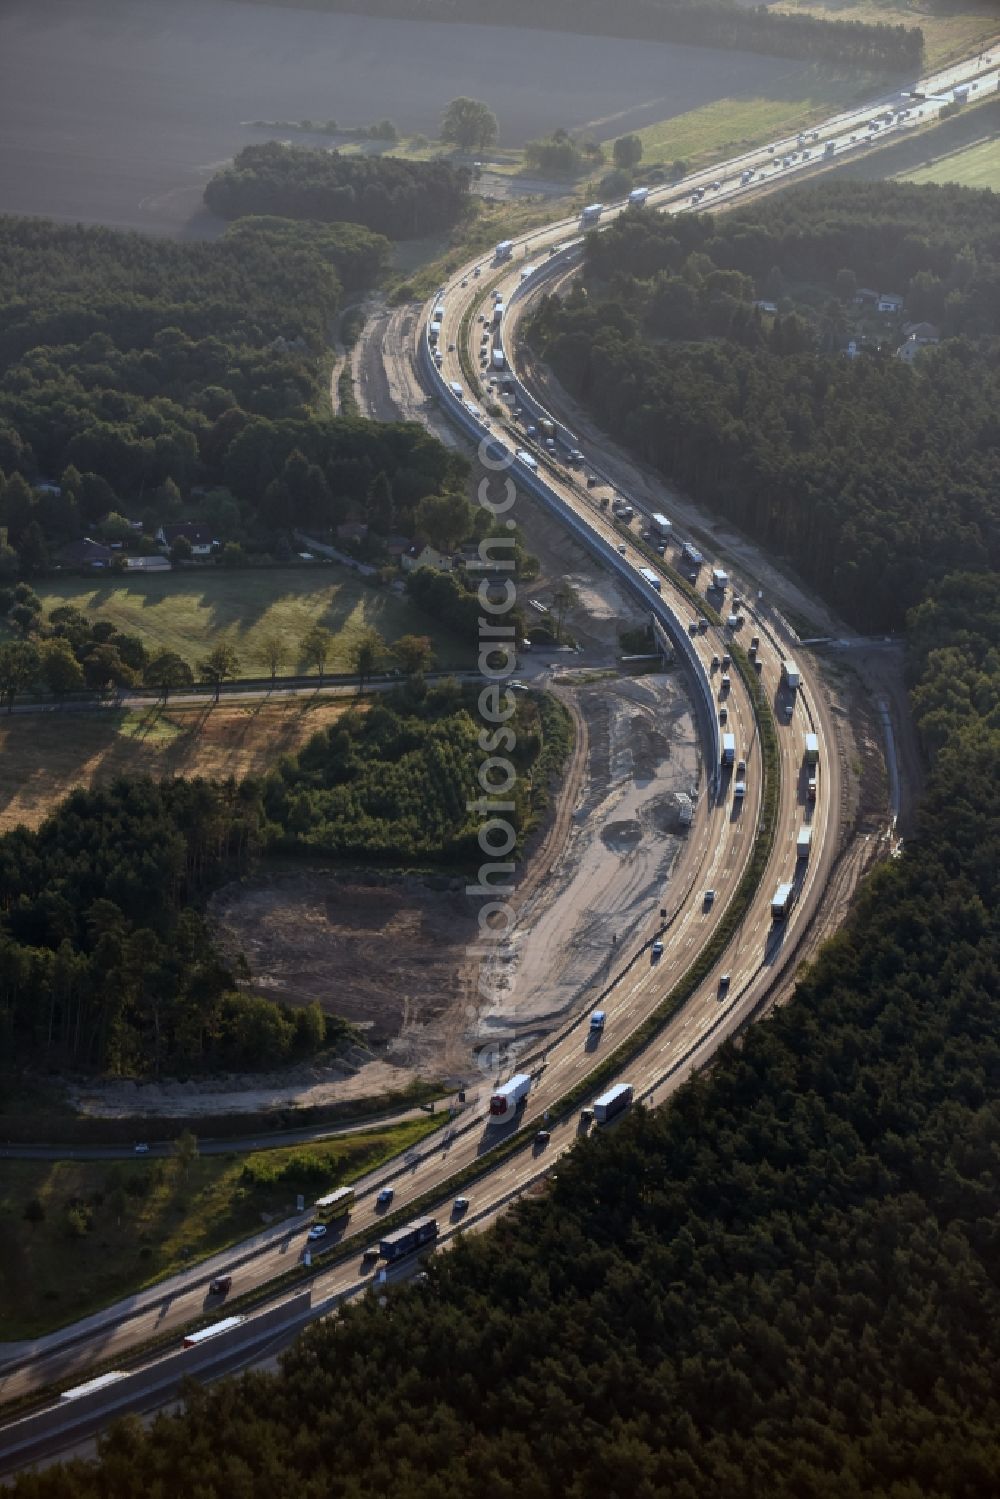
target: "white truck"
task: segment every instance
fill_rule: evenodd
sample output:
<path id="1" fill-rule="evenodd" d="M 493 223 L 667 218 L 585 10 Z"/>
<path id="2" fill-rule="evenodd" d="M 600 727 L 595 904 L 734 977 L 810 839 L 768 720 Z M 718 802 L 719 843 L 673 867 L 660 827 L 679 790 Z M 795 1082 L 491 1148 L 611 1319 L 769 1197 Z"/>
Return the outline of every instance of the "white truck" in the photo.
<path id="1" fill-rule="evenodd" d="M 640 575 L 646 583 L 658 593 L 662 591 L 661 579 L 651 568 L 644 567 L 639 569 Z"/>
<path id="2" fill-rule="evenodd" d="M 503 370 L 505 367 L 505 356 L 502 348 L 494 347 L 492 353 L 492 366 L 494 370 Z"/>
<path id="3" fill-rule="evenodd" d="M 773 922 L 785 919 L 791 907 L 793 899 L 793 885 L 788 881 L 778 886 L 771 903 L 771 914 Z"/>
<path id="4" fill-rule="evenodd" d="M 669 537 L 672 530 L 672 524 L 670 520 L 662 514 L 657 512 L 650 517 L 650 524 L 651 528 L 661 539 L 665 539 Z"/>
<path id="5" fill-rule="evenodd" d="M 508 239 L 500 242 L 496 245 L 494 259 L 497 264 L 501 264 L 512 259 L 514 246 L 512 241 Z"/>
<path id="6" fill-rule="evenodd" d="M 717 568 L 713 568 L 711 574 L 711 586 L 713 590 L 724 592 L 728 585 L 728 575 L 723 569 Z"/>
<path id="7" fill-rule="evenodd" d="M 781 664 L 781 675 L 782 683 L 793 693 L 800 685 L 800 672 L 792 659 L 784 659 Z"/>
<path id="8" fill-rule="evenodd" d="M 499 328 L 503 318 L 505 309 L 503 301 L 499 301 L 494 305 L 492 318 L 492 322 L 494 329 Z"/>
<path id="9" fill-rule="evenodd" d="M 796 854 L 798 860 L 807 860 L 810 854 L 812 838 L 812 825 L 806 824 L 799 831 L 796 842 Z"/>
<path id="10" fill-rule="evenodd" d="M 603 210 L 604 205 L 601 203 L 595 203 L 585 207 L 582 212 L 581 217 L 581 227 L 587 227 L 595 224 L 600 220 Z"/>
<path id="11" fill-rule="evenodd" d="M 599 1123 L 607 1123 L 630 1106 L 633 1099 L 633 1085 L 626 1083 L 622 1083 L 613 1087 L 596 1100 L 593 1107 L 595 1120 Z"/>
<path id="12" fill-rule="evenodd" d="M 818 764 L 820 755 L 819 748 L 819 741 L 818 736 L 814 733 L 808 733 L 805 738 L 805 761 L 807 765 L 813 766 Z"/>
<path id="13" fill-rule="evenodd" d="M 688 568 L 700 569 L 704 561 L 703 554 L 692 543 L 688 542 L 683 545 L 681 551 L 681 556 L 683 561 Z"/>
<path id="14" fill-rule="evenodd" d="M 647 187 L 640 187 L 629 192 L 627 202 L 629 207 L 640 207 L 644 206 L 648 198 L 649 190 Z"/>
<path id="15" fill-rule="evenodd" d="M 722 747 L 721 762 L 723 766 L 730 766 L 734 765 L 736 756 L 735 735 L 731 733 L 726 733 L 722 735 Z"/>
<path id="16" fill-rule="evenodd" d="M 490 1098 L 490 1121 L 503 1121 L 511 1119 L 525 1101 L 530 1091 L 531 1079 L 529 1074 L 516 1074 L 508 1082 L 497 1088 Z"/>
<path id="17" fill-rule="evenodd" d="M 436 346 L 442 329 L 442 324 L 438 321 L 432 321 L 429 326 L 428 333 L 429 340 L 432 347 Z"/>

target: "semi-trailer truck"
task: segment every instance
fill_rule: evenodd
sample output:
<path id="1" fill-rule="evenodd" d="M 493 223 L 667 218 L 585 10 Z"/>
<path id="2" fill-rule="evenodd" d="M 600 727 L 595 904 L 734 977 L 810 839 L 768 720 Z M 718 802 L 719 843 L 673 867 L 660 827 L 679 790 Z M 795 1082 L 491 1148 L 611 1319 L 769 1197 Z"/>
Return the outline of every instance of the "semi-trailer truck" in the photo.
<path id="1" fill-rule="evenodd" d="M 585 227 L 596 224 L 600 220 L 603 210 L 603 203 L 595 203 L 585 207 L 582 212 L 581 217 L 581 227 Z"/>
<path id="2" fill-rule="evenodd" d="M 797 836 L 796 847 L 797 859 L 802 860 L 807 860 L 810 852 L 812 839 L 812 826 L 807 824 L 800 829 Z"/>
<path id="3" fill-rule="evenodd" d="M 492 1094 L 490 1102 L 490 1120 L 509 1120 L 523 1104 L 530 1090 L 531 1078 L 526 1074 L 516 1074 L 506 1083 L 500 1087 Z"/>
<path id="4" fill-rule="evenodd" d="M 595 1120 L 600 1123 L 606 1123 L 628 1108 L 633 1100 L 633 1085 L 626 1083 L 622 1083 L 613 1087 L 595 1101 L 593 1108 Z"/>
<path id="5" fill-rule="evenodd" d="M 819 743 L 818 736 L 814 733 L 808 733 L 805 739 L 805 760 L 808 765 L 816 765 L 819 761 Z"/>
<path id="6" fill-rule="evenodd" d="M 500 242 L 496 245 L 495 252 L 495 262 L 499 264 L 508 261 L 512 258 L 514 246 L 513 241 L 508 239 Z"/>
<path id="7" fill-rule="evenodd" d="M 492 354 L 492 367 L 496 370 L 503 370 L 505 366 L 505 358 L 503 349 L 494 347 Z"/>
<path id="8" fill-rule="evenodd" d="M 650 519 L 651 528 L 661 539 L 665 539 L 670 536 L 672 529 L 672 524 L 670 520 L 660 513 L 654 513 Z"/>
<path id="9" fill-rule="evenodd" d="M 793 660 L 787 659 L 782 661 L 781 668 L 781 676 L 783 684 L 791 691 L 795 691 L 800 686 L 800 675 L 797 667 Z"/>
<path id="10" fill-rule="evenodd" d="M 783 920 L 788 914 L 793 900 L 793 885 L 789 882 L 779 884 L 772 900 L 771 907 L 772 920 L 777 921 Z"/>
<path id="11" fill-rule="evenodd" d="M 648 197 L 649 189 L 645 187 L 641 187 L 632 190 L 628 195 L 627 203 L 631 207 L 640 207 L 645 205 Z"/>
<path id="12" fill-rule="evenodd" d="M 644 567 L 639 569 L 640 575 L 646 583 L 658 593 L 662 591 L 661 579 L 652 569 Z"/>
<path id="13" fill-rule="evenodd" d="M 379 1255 L 389 1263 L 394 1263 L 415 1250 L 435 1241 L 438 1235 L 438 1224 L 435 1218 L 428 1217 L 417 1220 L 413 1223 L 389 1235 L 379 1243 Z"/>
<path id="14" fill-rule="evenodd" d="M 703 555 L 693 544 L 688 542 L 683 545 L 681 551 L 682 558 L 686 564 L 692 567 L 700 568 L 704 560 Z"/>
<path id="15" fill-rule="evenodd" d="M 721 762 L 723 766 L 732 766 L 735 762 L 735 735 L 731 733 L 725 733 L 722 737 L 722 749 Z"/>
<path id="16" fill-rule="evenodd" d="M 492 324 L 495 329 L 499 327 L 502 321 L 504 314 L 504 303 L 500 301 L 494 304 L 492 319 Z"/>

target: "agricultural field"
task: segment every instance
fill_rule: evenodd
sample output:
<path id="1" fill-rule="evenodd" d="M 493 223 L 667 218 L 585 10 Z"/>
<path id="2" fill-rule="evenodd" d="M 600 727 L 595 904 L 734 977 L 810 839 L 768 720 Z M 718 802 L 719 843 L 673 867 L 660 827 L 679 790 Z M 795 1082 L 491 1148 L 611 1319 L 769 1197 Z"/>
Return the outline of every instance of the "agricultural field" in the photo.
<path id="1" fill-rule="evenodd" d="M 20 823 L 36 828 L 74 788 L 106 784 L 118 776 L 240 778 L 267 772 L 281 755 L 295 753 L 313 734 L 330 725 L 348 707 L 344 701 L 319 698 L 260 700 L 242 704 L 205 702 L 194 706 L 159 705 L 140 711 L 116 710 L 74 714 L 70 720 L 61 715 L 0 716 L 0 833 Z"/>
<path id="2" fill-rule="evenodd" d="M 444 1113 L 312 1144 L 265 1150 L 238 1157 L 235 1153 L 187 1156 L 180 1145 L 172 1158 L 118 1161 L 5 1161 L 0 1179 L 0 1339 L 9 1341 L 37 1335 L 153 1283 L 261 1229 L 268 1222 L 294 1214 L 296 1194 L 303 1193 L 307 1201 L 366 1174 L 396 1154 L 410 1148 L 444 1122 Z"/>
<path id="3" fill-rule="evenodd" d="M 139 635 L 149 651 L 174 650 L 195 668 L 213 646 L 224 640 L 238 651 L 241 675 L 267 675 L 260 652 L 262 640 L 275 634 L 288 644 L 288 656 L 281 669 L 283 674 L 301 671 L 300 644 L 309 627 L 320 623 L 336 637 L 326 669 L 329 674 L 351 671 L 351 649 L 363 628 L 374 627 L 388 643 L 410 633 L 430 635 L 434 641 L 437 666 L 448 670 L 471 664 L 471 654 L 456 637 L 444 631 L 401 595 L 370 585 L 344 567 L 309 570 L 286 568 L 239 571 L 211 569 L 96 581 L 87 579 L 47 580 L 38 590 L 46 614 L 59 605 L 71 604 L 90 616 L 111 621 L 119 631 Z"/>
<path id="4" fill-rule="evenodd" d="M 933 163 L 899 174 L 899 180 L 920 184 L 933 183 L 956 183 L 963 186 L 1000 192 L 1000 139 L 995 138 L 937 158 Z"/>
<path id="5" fill-rule="evenodd" d="M 866 99 L 879 90 L 879 79 L 863 73 L 847 74 L 819 63 L 798 66 L 761 87 L 711 102 L 637 131 L 643 142 L 643 162 L 684 160 L 691 164 L 710 161 L 790 133 L 808 123 L 828 117 L 837 108 Z"/>

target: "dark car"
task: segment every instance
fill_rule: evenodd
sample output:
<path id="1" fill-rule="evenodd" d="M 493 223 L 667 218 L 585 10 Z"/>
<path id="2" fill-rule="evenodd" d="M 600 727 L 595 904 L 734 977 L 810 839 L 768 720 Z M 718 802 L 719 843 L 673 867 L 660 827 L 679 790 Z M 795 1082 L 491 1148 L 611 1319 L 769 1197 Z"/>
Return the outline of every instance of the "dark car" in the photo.
<path id="1" fill-rule="evenodd" d="M 538 1131 L 535 1136 L 535 1144 L 539 1146 L 543 1146 L 549 1143 L 551 1136 L 548 1130 L 543 1129 Z"/>
<path id="2" fill-rule="evenodd" d="M 209 1291 L 210 1295 L 223 1297 L 230 1291 L 232 1283 L 232 1275 L 222 1275 L 212 1279 L 209 1286 Z"/>

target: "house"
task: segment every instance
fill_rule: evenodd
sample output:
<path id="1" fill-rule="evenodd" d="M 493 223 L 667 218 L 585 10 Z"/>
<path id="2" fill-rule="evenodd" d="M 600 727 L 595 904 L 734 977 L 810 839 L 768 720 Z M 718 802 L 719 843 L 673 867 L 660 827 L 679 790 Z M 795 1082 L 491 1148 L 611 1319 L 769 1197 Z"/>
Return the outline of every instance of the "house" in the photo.
<path id="1" fill-rule="evenodd" d="M 177 540 L 184 537 L 191 543 L 193 557 L 206 557 L 211 555 L 215 541 L 206 523 L 194 520 L 162 524 L 157 531 L 155 539 L 169 551 Z"/>
<path id="2" fill-rule="evenodd" d="M 859 356 L 859 347 L 856 340 L 849 340 L 842 351 L 845 356 L 853 359 Z"/>
<path id="3" fill-rule="evenodd" d="M 874 290 L 867 288 L 859 288 L 854 295 L 853 300 L 855 305 L 859 306 L 874 305 L 879 301 L 879 294 Z"/>
<path id="4" fill-rule="evenodd" d="M 410 538 L 395 535 L 389 537 L 387 544 L 387 552 L 390 559 L 397 562 L 401 562 L 403 556 L 409 552 L 412 544 Z"/>
<path id="5" fill-rule="evenodd" d="M 410 571 L 426 566 L 442 572 L 450 572 L 454 568 L 451 556 L 440 552 L 428 542 L 419 539 L 414 541 L 400 559 L 403 570 Z"/>
<path id="6" fill-rule="evenodd" d="M 906 363 L 911 365 L 914 360 L 926 347 L 931 346 L 933 341 L 925 341 L 910 337 L 896 350 L 896 357 Z"/>
<path id="7" fill-rule="evenodd" d="M 926 321 L 911 323 L 904 323 L 902 330 L 905 339 L 913 338 L 922 344 L 937 344 L 940 340 L 940 333 L 938 327 Z"/>
<path id="8" fill-rule="evenodd" d="M 350 521 L 338 525 L 335 530 L 338 540 L 355 543 L 359 543 L 367 538 L 369 530 L 368 524 L 360 521 Z"/>
<path id="9" fill-rule="evenodd" d="M 777 314 L 778 310 L 777 304 L 772 301 L 758 299 L 753 302 L 753 307 L 762 313 L 771 314 Z"/>
<path id="10" fill-rule="evenodd" d="M 882 314 L 897 315 L 902 311 L 904 304 L 904 297 L 894 294 L 884 294 L 879 294 L 876 310 Z"/>
<path id="11" fill-rule="evenodd" d="M 104 568 L 109 568 L 116 553 L 109 547 L 88 537 L 67 544 L 57 555 L 55 561 L 61 566 Z"/>

